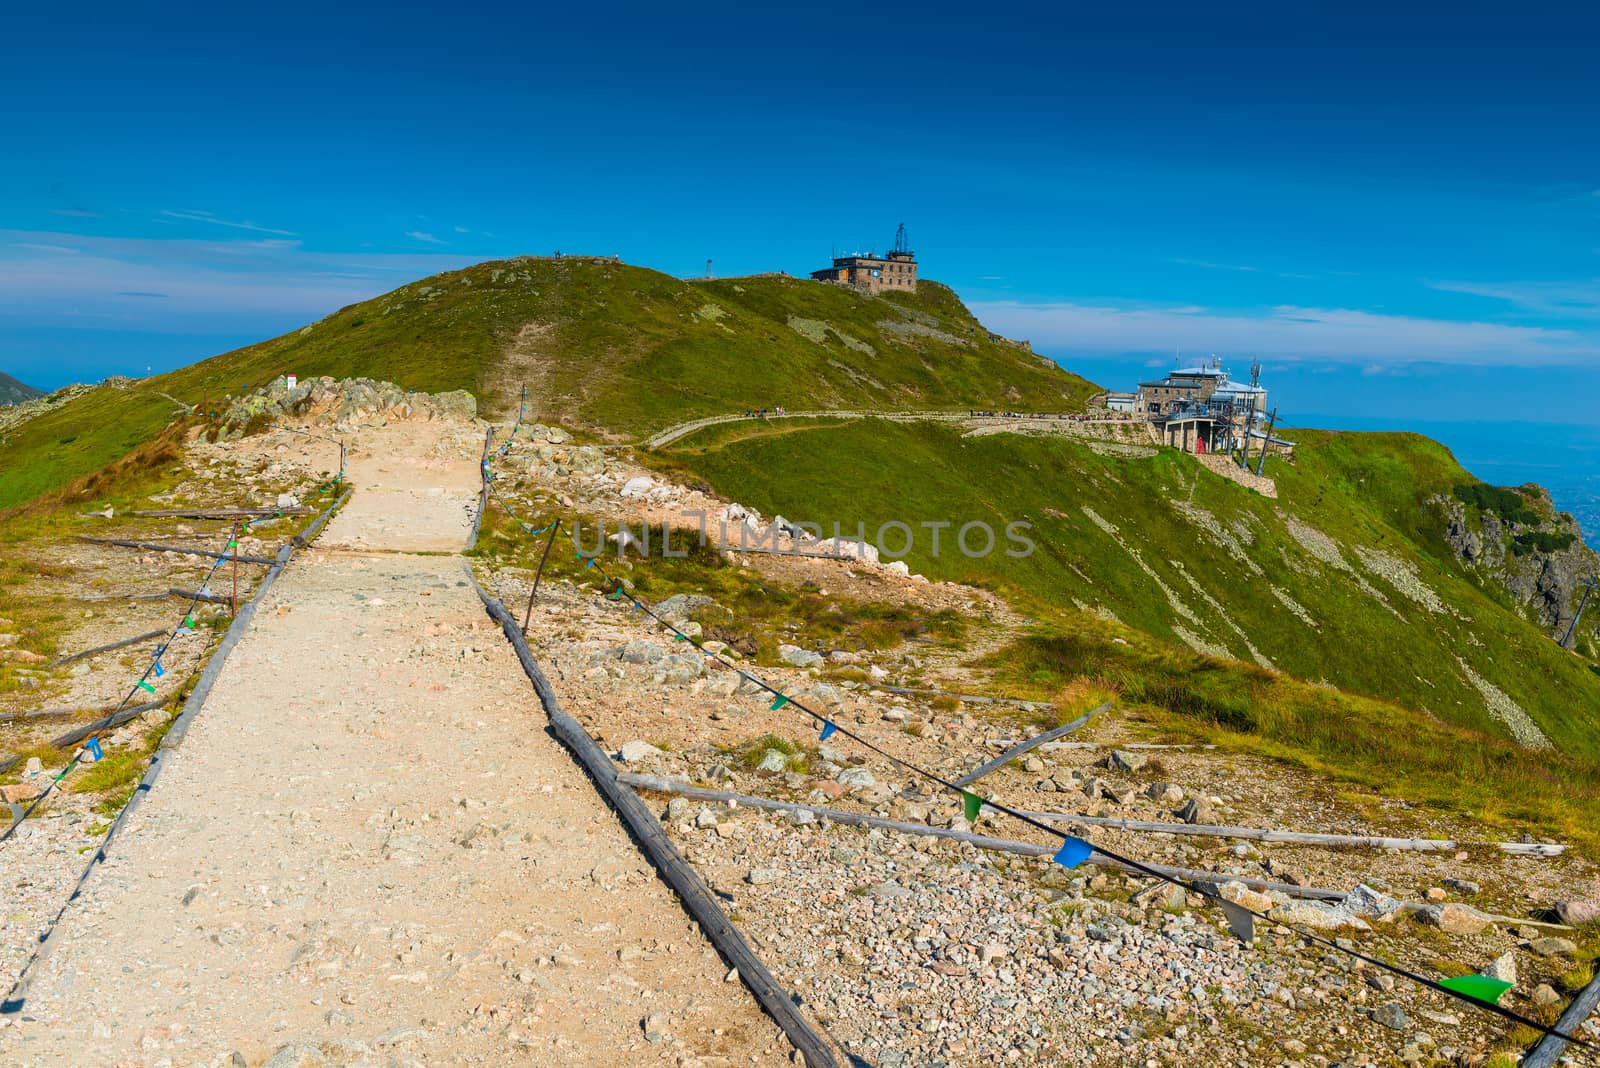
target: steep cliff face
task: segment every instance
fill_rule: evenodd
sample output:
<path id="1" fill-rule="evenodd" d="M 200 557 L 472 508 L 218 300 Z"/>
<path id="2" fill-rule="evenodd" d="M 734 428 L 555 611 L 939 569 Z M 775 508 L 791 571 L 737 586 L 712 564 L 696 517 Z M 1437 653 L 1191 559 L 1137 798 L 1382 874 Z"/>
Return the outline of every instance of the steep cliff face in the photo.
<path id="1" fill-rule="evenodd" d="M 1557 512 L 1546 490 L 1532 483 L 1512 490 L 1495 487 L 1459 487 L 1452 497 L 1437 496 L 1432 501 L 1443 517 L 1446 538 L 1463 564 L 1504 588 L 1516 606 L 1558 640 L 1566 632 L 1581 597 L 1584 581 L 1600 573 L 1600 556 L 1584 544 L 1578 524 L 1570 514 Z M 1573 640 L 1578 650 L 1592 657 L 1600 650 L 1600 600 L 1592 599 L 1579 633 Z"/>

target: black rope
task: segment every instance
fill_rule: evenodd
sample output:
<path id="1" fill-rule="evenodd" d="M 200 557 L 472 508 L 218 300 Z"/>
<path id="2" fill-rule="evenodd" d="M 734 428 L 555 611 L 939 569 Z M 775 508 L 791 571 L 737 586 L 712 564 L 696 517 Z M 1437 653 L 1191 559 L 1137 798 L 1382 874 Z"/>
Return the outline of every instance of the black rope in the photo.
<path id="1" fill-rule="evenodd" d="M 110 719 L 122 710 L 145 685 L 179 632 L 191 628 L 193 613 L 200 602 L 200 594 L 206 591 L 210 580 L 221 566 L 230 559 L 225 548 L 235 548 L 241 529 L 236 523 L 229 535 L 224 551 L 213 562 L 180 620 L 167 634 L 152 656 L 150 663 L 122 700 L 106 718 Z M 54 790 L 82 761 L 82 752 L 97 749 L 100 735 L 97 731 L 80 746 L 66 766 L 51 781 L 44 790 L 0 836 L 0 845 L 14 837 L 18 829 L 49 796 Z M 242 528 L 247 531 L 250 525 L 247 519 Z"/>

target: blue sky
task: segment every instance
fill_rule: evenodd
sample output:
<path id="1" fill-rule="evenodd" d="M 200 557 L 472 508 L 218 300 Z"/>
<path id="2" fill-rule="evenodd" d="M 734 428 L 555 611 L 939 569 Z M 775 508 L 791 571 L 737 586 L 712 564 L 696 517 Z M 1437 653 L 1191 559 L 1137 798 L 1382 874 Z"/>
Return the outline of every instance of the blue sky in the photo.
<path id="1" fill-rule="evenodd" d="M 1239 369 L 1259 358 L 1281 403 L 1299 415 L 1360 410 L 1378 416 L 1600 423 L 1600 77 L 1591 51 L 1600 23 L 1594 6 L 1201 5 L 1009 6 L 1003 11 L 925 4 L 884 14 L 827 4 L 768 13 L 749 5 L 444 8 L 398 3 L 363 11 L 321 6 L 106 8 L 9 14 L 0 47 L 7 166 L 0 168 L 0 368 L 38 385 L 165 369 L 294 327 L 419 276 L 485 258 L 554 250 L 606 253 L 679 275 L 813 269 L 836 248 L 884 248 L 903 219 L 928 276 L 951 283 L 987 321 L 1107 385 L 1123 385 L 1174 357 L 1218 354 Z"/>

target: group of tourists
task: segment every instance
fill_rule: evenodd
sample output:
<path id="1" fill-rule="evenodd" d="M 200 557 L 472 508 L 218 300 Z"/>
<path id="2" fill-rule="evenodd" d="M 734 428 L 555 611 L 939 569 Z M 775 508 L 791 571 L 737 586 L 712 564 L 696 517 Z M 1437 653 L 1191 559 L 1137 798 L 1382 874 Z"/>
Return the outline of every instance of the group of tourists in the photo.
<path id="1" fill-rule="evenodd" d="M 757 418 L 764 419 L 770 417 L 780 417 L 786 414 L 785 409 L 781 406 L 777 406 L 772 408 L 747 408 L 744 412 L 744 418 Z"/>

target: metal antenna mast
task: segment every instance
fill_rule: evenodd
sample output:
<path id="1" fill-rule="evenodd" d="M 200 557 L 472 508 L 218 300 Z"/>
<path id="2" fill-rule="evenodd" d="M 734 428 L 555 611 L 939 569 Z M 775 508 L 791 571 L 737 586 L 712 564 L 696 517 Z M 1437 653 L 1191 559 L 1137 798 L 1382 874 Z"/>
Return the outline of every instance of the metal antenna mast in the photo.
<path id="1" fill-rule="evenodd" d="M 705 275 L 707 279 L 713 279 L 712 263 L 712 259 L 708 258 L 706 262 Z"/>
<path id="2" fill-rule="evenodd" d="M 1259 381 L 1262 370 L 1262 366 L 1258 361 L 1251 365 L 1250 372 L 1251 376 L 1250 383 L 1252 387 L 1259 387 Z"/>
<path id="3" fill-rule="evenodd" d="M 1559 644 L 1564 648 L 1571 648 L 1576 631 L 1590 596 L 1596 589 L 1600 589 L 1600 584 L 1594 576 L 1584 582 L 1584 591 L 1573 619 Z"/>
<path id="4" fill-rule="evenodd" d="M 1275 406 L 1270 417 L 1258 459 L 1256 473 L 1258 477 L 1262 475 L 1267 450 L 1272 440 L 1272 434 L 1275 424 L 1277 410 Z"/>
<path id="5" fill-rule="evenodd" d="M 908 241 L 905 224 L 901 222 L 897 229 L 895 240 L 894 251 L 897 253 L 909 253 Z"/>

